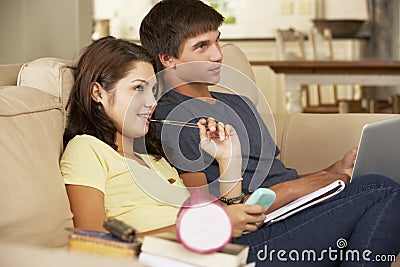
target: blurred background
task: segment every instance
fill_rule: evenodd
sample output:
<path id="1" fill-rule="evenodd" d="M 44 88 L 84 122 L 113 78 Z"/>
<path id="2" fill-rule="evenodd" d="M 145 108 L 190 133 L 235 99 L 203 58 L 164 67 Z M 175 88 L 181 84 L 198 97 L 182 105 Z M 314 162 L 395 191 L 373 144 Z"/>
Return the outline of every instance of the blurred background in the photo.
<path id="1" fill-rule="evenodd" d="M 279 58 L 275 40 L 277 29 L 294 29 L 306 32 L 313 26 L 331 28 L 333 36 L 334 59 L 352 60 L 369 58 L 387 60 L 399 59 L 400 50 L 400 31 L 399 26 L 400 0 L 209 0 L 204 2 L 212 6 L 225 16 L 226 22 L 221 28 L 221 42 L 235 43 L 243 50 L 250 61 L 258 61 L 275 60 Z M 0 0 L 0 32 L 2 37 L 0 44 L 0 64 L 8 64 L 25 62 L 41 57 L 57 57 L 67 59 L 75 59 L 82 47 L 103 36 L 111 35 L 134 42 L 139 43 L 138 28 L 143 17 L 157 1 L 153 0 Z M 282 87 L 282 77 L 274 73 L 266 66 L 253 66 L 258 86 L 269 102 L 274 112 L 283 112 L 284 94 Z M 311 53 L 311 49 L 306 47 L 307 57 Z"/>

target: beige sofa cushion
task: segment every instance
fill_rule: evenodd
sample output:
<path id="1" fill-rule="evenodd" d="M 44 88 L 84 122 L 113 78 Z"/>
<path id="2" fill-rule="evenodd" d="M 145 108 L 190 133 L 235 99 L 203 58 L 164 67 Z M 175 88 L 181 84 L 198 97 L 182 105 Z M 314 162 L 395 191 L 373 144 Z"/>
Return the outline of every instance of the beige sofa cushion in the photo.
<path id="1" fill-rule="evenodd" d="M 58 98 L 61 102 L 63 104 L 64 110 L 67 103 L 70 91 L 74 82 L 73 71 L 71 67 L 73 66 L 74 62 L 55 58 L 39 58 L 39 59 L 26 63 L 22 66 L 18 76 L 17 86 L 25 86 L 37 88 Z M 64 120 L 66 116 L 66 113 L 64 113 Z"/>
<path id="2" fill-rule="evenodd" d="M 354 114 L 305 114 L 275 115 L 277 130 L 277 143 L 281 151 L 280 158 L 287 167 L 295 168 L 300 174 L 304 174 L 322 170 L 343 157 L 344 154 L 354 147 L 358 146 L 363 126 L 370 122 L 381 120 L 398 115 L 392 114 Z"/>
<path id="3" fill-rule="evenodd" d="M 10 86 L 1 88 L 0 93 L 0 153 L 1 157 L 0 166 L 0 209 L 2 213 L 0 217 L 0 241 L 5 241 L 44 246 L 65 246 L 67 239 L 67 233 L 64 228 L 72 226 L 72 215 L 64 185 L 59 168 L 59 159 L 62 148 L 63 122 L 62 106 L 58 98 L 34 88 Z"/>

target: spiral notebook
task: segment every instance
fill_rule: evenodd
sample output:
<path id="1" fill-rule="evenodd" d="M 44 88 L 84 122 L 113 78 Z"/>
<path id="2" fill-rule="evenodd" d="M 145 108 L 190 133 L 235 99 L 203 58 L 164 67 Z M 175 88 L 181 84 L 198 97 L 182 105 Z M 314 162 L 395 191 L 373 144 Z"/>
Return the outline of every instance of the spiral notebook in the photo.
<path id="1" fill-rule="evenodd" d="M 342 180 L 338 180 L 328 185 L 309 194 L 291 202 L 272 212 L 267 215 L 263 225 L 268 224 L 268 225 L 284 219 L 296 213 L 309 207 L 317 204 L 341 192 L 345 188 L 345 184 Z M 258 226 L 261 227 L 261 225 Z"/>

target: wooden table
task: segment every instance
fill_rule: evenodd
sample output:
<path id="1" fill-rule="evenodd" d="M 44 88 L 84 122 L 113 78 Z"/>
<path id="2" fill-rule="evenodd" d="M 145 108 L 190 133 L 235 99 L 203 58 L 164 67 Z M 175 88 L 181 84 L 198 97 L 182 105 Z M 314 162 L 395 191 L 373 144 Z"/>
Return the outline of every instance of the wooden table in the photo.
<path id="1" fill-rule="evenodd" d="M 342 84 L 365 85 L 385 86 L 392 85 L 400 86 L 400 61 L 367 60 L 351 61 L 309 61 L 311 60 L 299 61 L 253 61 L 249 63 L 253 66 L 269 66 L 276 74 L 284 74 L 286 97 L 286 110 L 291 113 L 302 112 L 301 97 L 301 85 L 320 84 L 318 85 L 329 84 Z"/>

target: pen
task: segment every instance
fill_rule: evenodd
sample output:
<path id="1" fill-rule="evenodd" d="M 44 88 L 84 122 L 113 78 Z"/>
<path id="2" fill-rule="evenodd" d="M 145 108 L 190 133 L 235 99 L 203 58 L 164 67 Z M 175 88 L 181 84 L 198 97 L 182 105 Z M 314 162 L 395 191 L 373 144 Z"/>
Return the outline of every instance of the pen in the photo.
<path id="1" fill-rule="evenodd" d="M 150 122 L 153 122 L 167 124 L 180 126 L 191 127 L 198 128 L 197 124 L 193 123 L 184 122 L 169 120 L 161 120 L 149 119 Z"/>
<path id="2" fill-rule="evenodd" d="M 198 128 L 197 124 L 195 123 L 183 122 L 179 121 L 167 120 L 163 120 L 149 119 L 150 122 L 162 123 L 165 124 L 181 126 L 187 127 Z M 208 129 L 208 127 L 209 126 L 205 125 L 206 129 Z"/>

